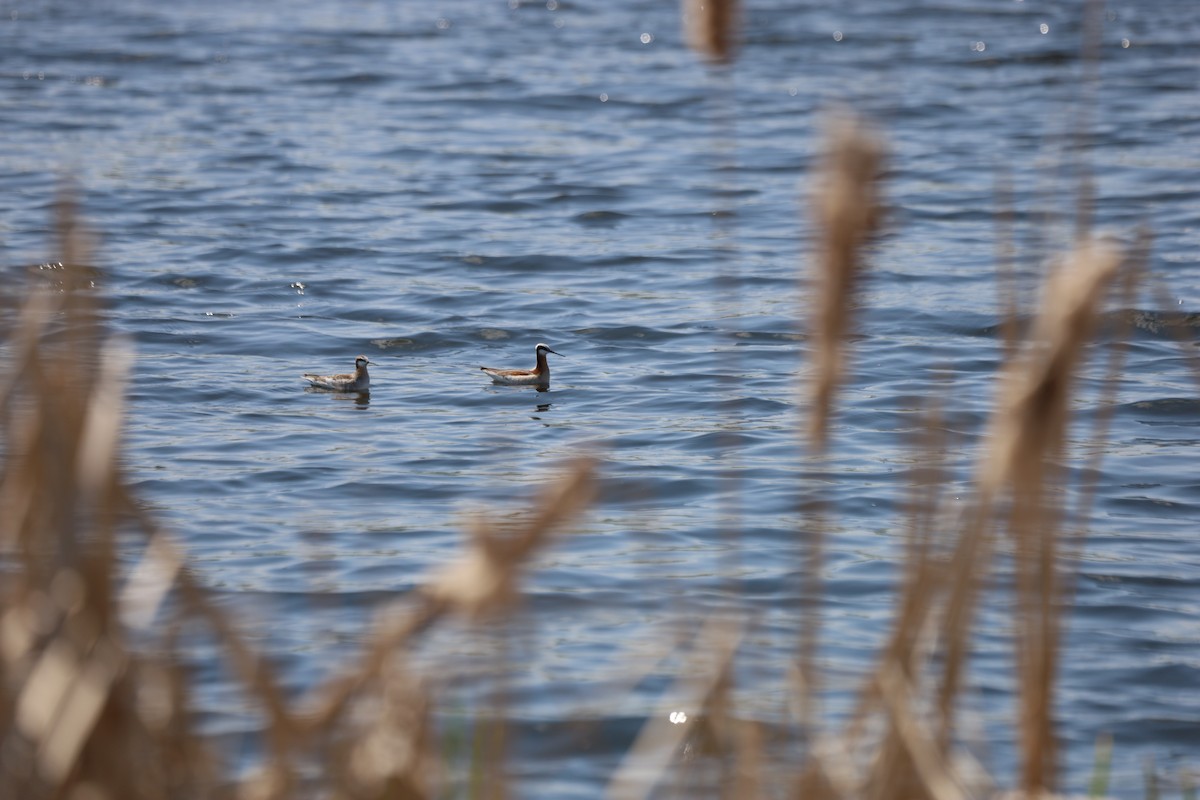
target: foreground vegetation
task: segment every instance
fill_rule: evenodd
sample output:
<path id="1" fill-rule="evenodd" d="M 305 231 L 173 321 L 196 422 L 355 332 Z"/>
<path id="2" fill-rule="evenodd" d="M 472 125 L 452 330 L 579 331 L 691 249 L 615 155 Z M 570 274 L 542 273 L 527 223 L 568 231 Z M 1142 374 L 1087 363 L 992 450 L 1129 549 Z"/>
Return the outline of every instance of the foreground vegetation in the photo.
<path id="1" fill-rule="evenodd" d="M 0 405 L 3 462 L 0 484 L 0 541 L 6 557 L 0 579 L 0 796 L 27 798 L 331 797 L 360 799 L 506 796 L 502 720 L 479 723 L 466 777 L 453 771 L 425 674 L 411 667 L 413 651 L 430 631 L 456 618 L 476 619 L 509 613 L 531 558 L 556 534 L 570 527 L 593 499 L 599 464 L 585 457 L 568 466 L 518 524 L 500 529 L 476 520 L 464 552 L 423 588 L 380 610 L 372 631 L 344 671 L 298 700 L 287 696 L 272 665 L 256 652 L 186 564 L 179 546 L 132 495 L 121 458 L 125 384 L 132 362 L 129 346 L 107 330 L 91 273 L 87 241 L 69 198 L 59 206 L 57 267 L 11 303 L 19 312 L 6 331 Z M 1002 788 L 1030 796 L 1056 792 L 1060 761 L 1053 700 L 1072 577 L 1063 571 L 1083 532 L 1067 526 L 1066 497 L 1082 498 L 1068 518 L 1087 520 L 1088 491 L 1067 492 L 1066 438 L 1076 376 L 1108 296 L 1130 296 L 1140 275 L 1144 241 L 1130 251 L 1082 233 L 1049 277 L 1022 341 L 1011 324 L 997 399 L 967 510 L 948 514 L 940 489 L 938 408 L 930 407 L 906 518 L 907 552 L 892 627 L 844 728 L 828 731 L 821 722 L 821 576 L 830 522 L 819 508 L 797 526 L 807 552 L 793 688 L 798 720 L 793 741 L 771 742 L 763 725 L 739 713 L 733 694 L 741 632 L 736 622 L 713 618 L 695 638 L 691 669 L 677 687 L 701 712 L 684 719 L 649 719 L 610 780 L 609 796 L 632 799 L 683 786 L 698 763 L 678 758 L 686 743 L 704 740 L 699 758 L 719 780 L 707 791 L 720 797 L 905 798 L 944 800 L 995 795 Z M 832 122 L 809 204 L 816 228 L 807 319 L 812 363 L 798 439 L 809 458 L 824 456 L 845 373 L 866 246 L 879 223 L 884 144 L 860 122 L 846 116 Z M 960 739 L 959 722 L 979 599 L 1002 543 L 1013 563 L 1012 658 L 1017 672 L 1018 774 L 995 780 L 970 760 Z M 195 678 L 181 648 L 198 630 L 216 640 L 248 703 L 263 715 L 262 755 L 248 772 L 200 732 Z M 718 62 L 733 57 L 730 3 L 691 9 L 693 44 Z M 1108 370 L 1119 375 L 1121 350 L 1112 347 Z M 1104 438 L 1102 414 L 1093 438 Z M 1102 769 L 1094 791 L 1104 794 Z"/>

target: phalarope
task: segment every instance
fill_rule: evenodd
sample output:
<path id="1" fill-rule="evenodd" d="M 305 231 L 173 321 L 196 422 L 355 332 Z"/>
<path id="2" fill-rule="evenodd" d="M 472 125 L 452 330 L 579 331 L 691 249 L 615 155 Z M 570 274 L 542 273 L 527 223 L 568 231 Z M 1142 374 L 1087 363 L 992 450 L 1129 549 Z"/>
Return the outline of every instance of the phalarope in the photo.
<path id="1" fill-rule="evenodd" d="M 497 369 L 485 367 L 480 367 L 492 380 L 494 384 L 507 385 L 535 385 L 541 387 L 549 386 L 550 371 L 546 358 L 547 352 L 563 357 L 544 343 L 538 343 L 535 348 L 536 358 L 536 365 L 532 370 L 514 369 Z"/>
<path id="2" fill-rule="evenodd" d="M 360 355 L 355 360 L 355 372 L 351 374 L 344 374 L 325 376 L 306 372 L 303 377 L 308 380 L 312 387 L 342 392 L 364 392 L 369 390 L 370 383 L 367 364 L 376 365 L 375 362 L 370 362 L 366 356 Z"/>

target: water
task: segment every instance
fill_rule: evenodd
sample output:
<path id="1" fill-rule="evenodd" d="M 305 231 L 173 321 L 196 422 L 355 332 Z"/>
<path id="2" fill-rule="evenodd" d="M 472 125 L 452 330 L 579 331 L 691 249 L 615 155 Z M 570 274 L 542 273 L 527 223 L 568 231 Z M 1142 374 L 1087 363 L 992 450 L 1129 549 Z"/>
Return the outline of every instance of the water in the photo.
<path id="1" fill-rule="evenodd" d="M 75 178 L 98 245 L 114 325 L 137 343 L 128 460 L 138 491 L 180 535 L 198 572 L 300 691 L 349 660 L 373 607 L 411 588 L 459 551 L 467 509 L 503 516 L 520 509 L 563 460 L 584 448 L 602 455 L 603 497 L 580 531 L 558 542 L 529 576 L 523 624 L 510 628 L 512 769 L 524 796 L 595 797 L 680 663 L 649 664 L 649 654 L 717 608 L 739 607 L 755 620 L 740 665 L 739 711 L 776 725 L 785 717 L 786 669 L 798 626 L 798 503 L 823 496 L 833 511 L 824 633 L 831 715 L 842 713 L 888 624 L 902 542 L 901 514 L 920 410 L 933 394 L 947 394 L 955 494 L 963 492 L 990 402 L 1001 345 L 995 273 L 998 210 L 1010 212 L 1024 286 L 1071 240 L 1080 170 L 1091 169 L 1096 221 L 1130 242 L 1138 224 L 1154 230 L 1151 264 L 1160 291 L 1110 315 L 1136 322 L 1107 445 L 1078 428 L 1073 453 L 1105 450 L 1059 685 L 1067 789 L 1085 789 L 1097 734 L 1115 736 L 1113 793 L 1140 797 L 1144 758 L 1169 776 L 1195 760 L 1200 703 L 1200 485 L 1192 451 L 1200 437 L 1193 345 L 1200 307 L 1198 9 L 1190 3 L 1107 3 L 1097 80 L 1088 96 L 1079 54 L 1081 3 L 956 3 L 748 4 L 743 51 L 730 77 L 705 70 L 681 44 L 676 7 L 658 3 L 203 3 L 0 3 L 1 259 L 10 268 L 48 259 L 53 197 L 64 174 Z M 823 110 L 841 102 L 870 114 L 888 141 L 887 221 L 861 305 L 857 360 L 834 431 L 835 460 L 816 472 L 796 446 L 805 345 L 808 170 L 819 147 Z M 978 636 L 969 706 L 988 732 L 980 756 L 1010 785 L 1012 677 L 1004 607 L 989 609 Z M 495 659 L 503 637 L 454 629 L 430 644 L 426 657 L 448 666 L 447 712 L 476 710 L 471 678 Z M 378 362 L 368 403 L 303 390 L 299 372 L 348 370 L 359 352 Z M 550 392 L 491 387 L 476 366 L 529 366 L 538 340 L 560 351 Z M 212 729 L 234 742 L 251 741 L 256 721 L 215 671 L 203 691 Z M 1104 362 L 1094 358 L 1080 374 L 1082 414 L 1095 408 Z M 1081 126 L 1092 136 L 1084 158 L 1073 143 Z"/>

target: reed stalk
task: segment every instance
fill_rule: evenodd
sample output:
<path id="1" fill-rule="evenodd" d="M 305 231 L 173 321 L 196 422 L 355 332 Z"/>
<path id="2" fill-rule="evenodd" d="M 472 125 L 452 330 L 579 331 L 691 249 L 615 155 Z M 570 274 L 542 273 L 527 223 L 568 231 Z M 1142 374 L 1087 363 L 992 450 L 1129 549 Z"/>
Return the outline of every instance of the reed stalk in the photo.
<path id="1" fill-rule="evenodd" d="M 830 422 L 848 359 L 847 344 L 852 329 L 857 289 L 863 269 L 862 250 L 880 221 L 879 181 L 883 156 L 883 146 L 862 121 L 847 115 L 834 118 L 826 131 L 824 159 L 812 186 L 811 206 L 818 237 L 807 305 L 812 317 L 812 372 L 801 407 L 807 412 L 806 440 L 808 457 L 814 465 L 822 463 L 828 448 Z M 824 503 L 817 503 L 804 534 L 805 554 L 802 575 L 798 670 L 802 716 L 805 727 L 815 731 L 821 679 L 816 668 L 826 524 Z"/>
<path id="2" fill-rule="evenodd" d="M 694 51 L 717 64 L 729 64 L 734 60 L 736 53 L 740 11 L 738 0 L 683 0 L 682 13 L 685 40 Z"/>

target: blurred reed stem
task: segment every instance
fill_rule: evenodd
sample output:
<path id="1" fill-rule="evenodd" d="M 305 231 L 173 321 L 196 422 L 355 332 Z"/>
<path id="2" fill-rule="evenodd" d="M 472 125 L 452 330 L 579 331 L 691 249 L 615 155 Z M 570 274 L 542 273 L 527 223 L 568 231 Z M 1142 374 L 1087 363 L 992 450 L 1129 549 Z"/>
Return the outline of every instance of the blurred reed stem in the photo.
<path id="1" fill-rule="evenodd" d="M 864 245 L 877 228 L 880 219 L 879 182 L 883 157 L 882 145 L 860 120 L 848 115 L 834 117 L 826 130 L 823 161 L 813 182 L 810 203 L 818 237 L 810 281 L 811 293 L 806 305 L 813 321 L 811 333 L 813 369 L 801 407 L 807 414 L 807 455 L 813 465 L 822 465 L 827 450 L 830 423 L 848 357 L 847 343 L 852 327 Z M 802 574 L 798 668 L 801 715 L 804 728 L 815 731 L 818 717 L 817 700 L 821 693 L 820 677 L 816 668 L 826 524 L 824 503 L 818 502 L 802 535 L 805 554 Z"/>

